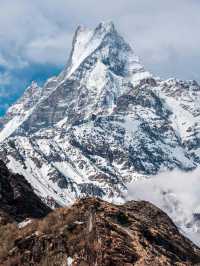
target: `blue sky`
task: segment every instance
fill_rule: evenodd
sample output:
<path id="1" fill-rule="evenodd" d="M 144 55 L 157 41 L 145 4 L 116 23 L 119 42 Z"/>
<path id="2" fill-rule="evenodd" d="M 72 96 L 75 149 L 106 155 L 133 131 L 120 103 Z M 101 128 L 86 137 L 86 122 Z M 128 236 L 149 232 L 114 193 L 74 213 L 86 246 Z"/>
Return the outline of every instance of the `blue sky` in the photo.
<path id="1" fill-rule="evenodd" d="M 199 32 L 200 26 L 200 0 L 170 0 L 166 1 L 162 0 L 117 0 L 103 0 L 99 1 L 95 0 L 33 0 L 1 0 L 0 5 L 0 116 L 4 113 L 10 104 L 14 102 L 23 92 L 27 85 L 33 80 L 37 80 L 40 85 L 50 76 L 58 74 L 64 66 L 67 60 L 71 47 L 71 41 L 76 28 L 80 23 L 89 27 L 94 27 L 101 21 L 112 20 L 121 33 L 133 47 L 136 53 L 141 59 L 146 69 L 158 76 L 165 78 L 173 76 L 182 79 L 195 79 L 200 82 L 200 36 Z"/>
<path id="2" fill-rule="evenodd" d="M 9 81 L 1 86 L 0 91 L 0 116 L 3 116 L 8 107 L 18 99 L 24 91 L 24 89 L 30 85 L 31 81 L 35 80 L 41 87 L 45 81 L 51 76 L 59 74 L 62 69 L 62 66 L 51 65 L 45 64 L 37 64 L 33 63 L 32 65 L 21 69 L 14 69 L 8 73 L 11 77 Z M 1 72 L 4 73 L 5 69 Z"/>

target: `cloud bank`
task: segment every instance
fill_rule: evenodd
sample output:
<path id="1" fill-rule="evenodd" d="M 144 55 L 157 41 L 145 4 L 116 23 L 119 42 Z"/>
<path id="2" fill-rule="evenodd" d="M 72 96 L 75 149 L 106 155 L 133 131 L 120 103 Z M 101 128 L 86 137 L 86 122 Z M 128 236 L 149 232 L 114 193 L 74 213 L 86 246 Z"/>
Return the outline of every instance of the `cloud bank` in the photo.
<path id="1" fill-rule="evenodd" d="M 126 196 L 127 200 L 145 200 L 150 202 L 154 204 L 166 212 L 172 219 L 182 232 L 198 245 L 200 246 L 200 195 L 199 191 L 200 185 L 200 169 L 198 169 L 193 172 L 185 173 L 178 171 L 174 171 L 160 174 L 157 176 L 147 180 L 138 181 L 128 185 L 128 192 Z"/>

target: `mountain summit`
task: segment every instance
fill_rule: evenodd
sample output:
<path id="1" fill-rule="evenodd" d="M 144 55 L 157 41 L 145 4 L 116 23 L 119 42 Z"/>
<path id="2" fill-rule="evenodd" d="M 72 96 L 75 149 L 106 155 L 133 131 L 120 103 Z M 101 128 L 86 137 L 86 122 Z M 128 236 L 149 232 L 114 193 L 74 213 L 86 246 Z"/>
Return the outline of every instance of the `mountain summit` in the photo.
<path id="1" fill-rule="evenodd" d="M 100 23 L 93 31 L 80 26 L 77 29 L 73 40 L 71 53 L 66 67 L 58 77 L 48 80 L 44 86 L 43 90 L 36 90 L 37 86 L 34 82 L 26 91 L 25 94 L 19 102 L 9 109 L 5 121 L 10 121 L 3 129 L 0 135 L 1 142 L 10 135 L 14 134 L 22 130 L 30 133 L 44 127 L 51 126 L 58 122 L 63 118 L 67 116 L 72 120 L 68 115 L 69 111 L 80 120 L 80 116 L 85 117 L 97 112 L 104 110 L 112 109 L 115 104 L 116 99 L 129 88 L 128 83 L 135 83 L 144 78 L 150 77 L 150 73 L 146 72 L 131 48 L 117 32 L 112 22 Z M 28 91 L 36 91 L 30 95 L 29 103 L 29 108 L 19 105 L 19 103 L 26 101 Z M 21 113 L 16 115 L 16 108 L 20 109 Z M 16 116 L 14 121 L 10 122 L 13 116 Z M 85 93 L 88 94 L 86 99 L 83 97 Z M 69 108 L 75 100 L 73 108 Z"/>
<path id="2" fill-rule="evenodd" d="M 61 205 L 67 204 L 82 196 L 98 196 L 107 200 L 123 201 L 123 193 L 128 182 L 151 177 L 162 171 L 177 169 L 189 171 L 198 167 L 200 163 L 200 85 L 194 81 L 183 81 L 175 79 L 171 79 L 164 81 L 153 77 L 142 65 L 130 46 L 118 33 L 113 24 L 109 23 L 101 23 L 93 30 L 79 26 L 73 39 L 72 50 L 66 66 L 59 76 L 50 78 L 41 89 L 34 83 L 27 89 L 21 99 L 9 109 L 1 124 L 0 139 L 0 156 L 10 169 L 25 176 L 34 188 L 36 193 L 46 202 L 51 198 Z"/>
<path id="3" fill-rule="evenodd" d="M 73 41 L 73 46 L 68 65 L 67 64 L 66 72 L 68 76 L 76 70 L 80 65 L 86 59 L 93 54 L 98 54 L 98 60 L 101 56 L 101 61 L 111 70 L 117 75 L 123 76 L 130 76 L 139 72 L 149 75 L 149 73 L 143 73 L 145 72 L 138 59 L 133 52 L 131 48 L 118 33 L 115 28 L 114 24 L 111 22 L 100 23 L 93 31 L 82 26 L 79 26 L 76 31 Z"/>

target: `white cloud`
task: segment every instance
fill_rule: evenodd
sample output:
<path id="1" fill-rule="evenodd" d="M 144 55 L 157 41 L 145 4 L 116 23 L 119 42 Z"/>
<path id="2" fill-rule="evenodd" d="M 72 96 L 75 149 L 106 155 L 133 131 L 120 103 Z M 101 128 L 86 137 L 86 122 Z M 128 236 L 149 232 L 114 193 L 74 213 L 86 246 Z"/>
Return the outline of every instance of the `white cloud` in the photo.
<path id="1" fill-rule="evenodd" d="M 0 53 L 0 65 L 4 67 L 9 67 L 9 64 L 8 63 L 2 55 Z"/>
<path id="2" fill-rule="evenodd" d="M 180 230 L 200 246 L 200 221 L 195 220 L 194 214 L 200 215 L 200 195 L 199 191 L 200 183 L 200 168 L 192 172 L 185 173 L 180 171 L 174 171 L 160 174 L 157 176 L 147 180 L 139 181 L 133 183 L 128 185 L 128 189 L 127 200 L 145 200 L 151 202 L 166 212 L 178 226 Z"/>
<path id="3" fill-rule="evenodd" d="M 36 39 L 31 42 L 27 45 L 25 53 L 27 60 L 28 60 L 35 63 L 43 63 L 41 64 L 49 63 L 53 65 L 61 65 L 66 62 L 68 54 L 67 50 L 66 52 L 66 47 L 67 47 L 71 40 L 71 36 L 70 34 L 70 38 L 67 33 L 61 33 L 60 35 L 41 38 L 40 39 Z"/>

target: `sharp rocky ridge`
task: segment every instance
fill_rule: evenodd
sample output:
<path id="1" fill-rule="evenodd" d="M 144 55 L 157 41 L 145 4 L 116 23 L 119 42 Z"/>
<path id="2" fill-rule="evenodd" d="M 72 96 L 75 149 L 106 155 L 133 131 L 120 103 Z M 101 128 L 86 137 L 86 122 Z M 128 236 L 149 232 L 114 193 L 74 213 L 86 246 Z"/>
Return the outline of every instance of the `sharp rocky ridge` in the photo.
<path id="1" fill-rule="evenodd" d="M 33 186 L 35 191 L 42 199 L 46 200 L 50 197 L 60 205 L 65 205 L 82 196 L 97 196 L 107 200 L 122 201 L 127 182 L 149 177 L 155 175 L 161 171 L 171 170 L 176 168 L 187 171 L 197 168 L 200 162 L 200 105 L 200 85 L 194 81 L 184 81 L 175 79 L 163 80 L 156 78 L 143 67 L 130 45 L 122 38 L 115 28 L 112 22 L 100 23 L 94 30 L 92 30 L 79 26 L 73 39 L 72 48 L 66 67 L 57 77 L 51 77 L 41 89 L 36 83 L 32 83 L 27 89 L 22 97 L 12 106 L 8 110 L 6 115 L 0 122 L 1 127 L 0 136 L 0 156 L 10 169 L 23 175 Z"/>

